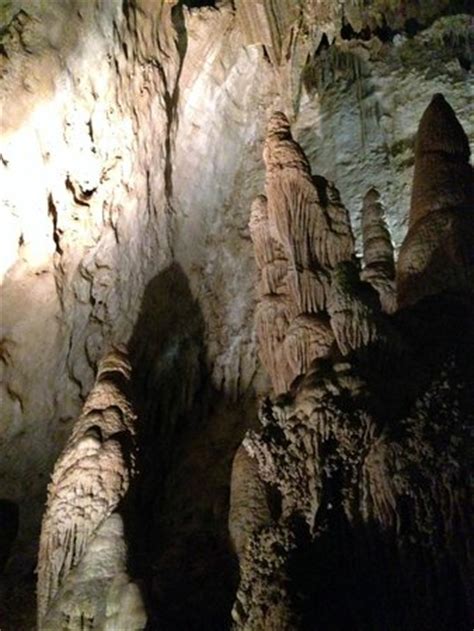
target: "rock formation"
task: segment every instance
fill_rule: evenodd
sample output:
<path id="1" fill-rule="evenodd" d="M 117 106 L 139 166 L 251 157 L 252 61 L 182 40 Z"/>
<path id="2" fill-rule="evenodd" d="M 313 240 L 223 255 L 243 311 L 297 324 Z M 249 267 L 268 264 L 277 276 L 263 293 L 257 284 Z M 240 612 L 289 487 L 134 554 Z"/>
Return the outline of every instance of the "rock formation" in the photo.
<path id="1" fill-rule="evenodd" d="M 327 277 L 328 271 L 341 261 L 350 259 L 353 253 L 353 238 L 347 212 L 340 202 L 337 191 L 322 178 L 318 178 L 318 184 L 313 180 L 309 163 L 299 145 L 293 140 L 288 120 L 282 112 L 275 112 L 270 119 L 263 154 L 266 167 L 266 191 L 270 229 L 282 247 L 288 260 L 288 289 L 295 315 L 302 313 L 317 313 L 325 308 Z"/>
<path id="2" fill-rule="evenodd" d="M 383 310 L 388 313 L 393 313 L 396 309 L 395 267 L 394 256 L 394 250 L 389 232 L 385 223 L 384 212 L 378 191 L 372 187 L 364 198 L 362 212 L 363 266 L 361 278 L 371 284 L 378 292 Z"/>
<path id="3" fill-rule="evenodd" d="M 328 295 L 328 309 L 331 324 L 340 352 L 345 355 L 369 346 L 379 340 L 382 336 L 379 314 L 379 305 L 375 292 L 370 285 L 362 283 L 357 266 L 352 262 L 345 262 L 339 264 L 335 269 L 331 278 L 331 285 Z"/>
<path id="4" fill-rule="evenodd" d="M 289 261 L 263 270 L 261 290 L 269 301 L 261 324 L 269 341 L 268 360 L 259 361 L 255 323 L 255 263 L 246 225 L 251 202 L 264 189 L 265 169 L 260 150 L 269 113 L 277 109 L 289 114 L 293 137 L 304 150 L 312 171 L 336 182 L 349 216 L 359 217 L 364 193 L 373 185 L 381 194 L 396 251 L 405 235 L 413 162 L 413 139 L 427 96 L 449 85 L 448 99 L 471 139 L 474 129 L 468 84 L 473 67 L 472 24 L 465 0 L 335 2 L 328 0 L 115 0 L 0 1 L 0 235 L 0 410 L 0 621 L 2 631 L 33 629 L 36 609 L 34 568 L 48 480 L 95 381 L 95 368 L 110 341 L 133 342 L 145 351 L 132 359 L 138 388 L 147 474 L 140 481 L 143 554 L 132 562 L 154 597 L 149 601 L 165 631 L 183 628 L 226 629 L 234 596 L 236 572 L 226 526 L 231 462 L 246 430 L 255 423 L 257 399 L 269 393 L 264 362 L 276 376 L 275 390 L 285 394 L 290 383 L 296 388 L 312 360 L 342 355 L 332 330 L 343 331 L 351 310 L 377 317 L 372 324 L 385 341 L 387 320 L 373 309 L 378 297 L 364 284 L 339 298 L 346 306 L 331 321 L 327 309 L 297 314 L 286 282 L 275 293 Z M 416 322 L 403 311 L 392 319 L 408 339 L 406 355 L 381 352 L 374 363 L 371 350 L 357 368 L 373 377 L 378 395 L 389 398 L 397 410 L 411 400 L 431 374 L 425 357 L 444 353 L 438 341 L 469 310 L 461 305 L 445 326 L 433 327 L 430 338 L 411 335 L 426 319 L 418 309 Z M 124 548 L 101 541 L 122 541 L 120 515 L 113 512 L 70 577 L 82 592 L 84 569 L 98 550 L 114 549 L 116 568 L 122 564 Z M 333 269 L 315 269 L 291 278 L 312 295 L 315 279 L 329 288 Z M 404 374 L 416 375 L 409 395 L 397 388 Z M 320 200 L 333 196 L 335 211 L 340 206 L 329 185 L 323 185 Z M 340 336 L 350 362 L 362 357 Z M 178 269 L 189 287 L 190 300 L 183 298 Z M 440 306 L 427 301 L 426 317 Z M 163 291 L 163 276 L 176 291 Z M 378 377 L 369 368 L 377 363 Z"/>
<path id="5" fill-rule="evenodd" d="M 364 270 L 360 273 L 348 247 L 343 261 L 333 261 L 324 302 L 338 349 L 308 363 L 290 393 L 262 404 L 259 430 L 248 432 L 239 449 L 231 498 L 230 529 L 233 534 L 241 523 L 245 534 L 236 547 L 241 577 L 233 612 L 234 628 L 249 631 L 352 628 L 357 629 L 469 629 L 472 559 L 469 543 L 469 465 L 465 447 L 473 418 L 472 393 L 474 382 L 472 356 L 474 304 L 472 289 L 466 284 L 456 284 L 456 301 L 445 292 L 454 288 L 443 280 L 467 273 L 470 262 L 460 256 L 444 257 L 444 267 L 430 267 L 428 292 L 410 279 L 406 260 L 418 261 L 418 271 L 426 273 L 418 254 L 436 240 L 436 255 L 453 236 L 452 222 L 433 224 L 433 238 L 425 244 L 419 226 L 432 220 L 435 213 L 451 212 L 444 197 L 441 208 L 426 181 L 422 181 L 429 204 L 420 191 L 420 168 L 428 120 L 432 138 L 429 160 L 434 160 L 433 147 L 443 160 L 449 153 L 464 164 L 469 152 L 458 141 L 463 137 L 444 98 L 436 96 L 422 119 L 419 132 L 413 199 L 417 210 L 401 252 L 397 282 L 402 309 L 389 316 L 393 309 L 393 252 L 375 192 L 369 192 L 364 201 Z M 283 166 L 280 189 L 275 179 L 267 188 L 270 223 L 275 216 L 276 230 L 291 264 L 313 264 L 314 225 L 304 214 L 296 216 L 297 201 L 309 199 L 310 179 L 301 151 L 294 150 L 290 160 L 295 172 L 288 186 Z M 284 339 L 294 354 L 310 353 L 311 333 L 305 332 L 303 343 L 290 337 L 291 323 Z M 279 155 L 288 158 L 289 128 L 278 114 Z M 320 317 L 322 313 L 301 315 L 301 303 L 289 293 L 289 310 L 306 319 Z M 314 345 L 328 344 L 323 328 L 314 327 Z M 456 171 L 454 167 L 442 190 L 456 189 Z M 451 130 L 453 140 L 444 151 L 443 129 Z M 292 234 L 294 217 L 302 217 L 297 239 Z M 466 226 L 473 216 L 473 208 L 463 207 Z M 275 168 L 267 153 L 274 140 L 266 145 L 266 167 Z M 455 319 L 456 327 L 445 329 L 450 317 Z M 239 462 L 252 462 L 247 473 Z M 427 305 L 424 293 L 436 294 Z M 304 179 L 305 196 L 298 188 Z M 304 245 L 303 228 L 309 230 Z M 248 475 L 249 487 L 241 477 Z M 275 213 L 271 205 L 280 202 Z"/>
<path id="6" fill-rule="evenodd" d="M 116 513 L 129 487 L 135 468 L 135 448 L 136 418 L 131 405 L 129 392 L 130 366 L 125 351 L 117 348 L 110 351 L 99 364 L 96 382 L 73 429 L 70 437 L 56 465 L 48 489 L 48 499 L 42 525 L 38 561 L 38 625 L 39 629 L 72 628 L 85 618 L 90 628 L 99 629 L 114 608 L 108 605 L 108 592 L 123 588 L 134 591 L 140 603 L 139 591 L 127 587 L 129 582 L 126 578 L 126 555 L 122 519 Z M 142 610 L 141 625 L 126 628 L 141 629 L 147 620 Z M 120 597 L 115 607 L 120 608 Z"/>
<path id="7" fill-rule="evenodd" d="M 269 120 L 264 150 L 266 169 L 266 196 L 259 196 L 252 205 L 249 226 L 261 275 L 259 301 L 256 311 L 256 326 L 262 361 L 269 373 L 276 393 L 285 392 L 299 375 L 304 374 L 313 360 L 328 355 L 334 341 L 327 312 L 331 273 L 340 262 L 352 260 L 354 252 L 353 237 L 347 211 L 341 202 L 337 189 L 324 178 L 312 175 L 309 164 L 301 148 L 292 137 L 289 122 L 283 113 L 275 112 Z"/>
<path id="8" fill-rule="evenodd" d="M 423 297 L 446 291 L 472 290 L 474 286 L 474 218 L 472 214 L 474 203 L 474 173 L 469 163 L 470 151 L 467 137 L 452 108 L 442 95 L 436 94 L 422 117 L 418 130 L 415 151 L 415 170 L 409 220 L 409 229 L 401 248 L 397 265 L 397 280 L 398 300 L 401 307 L 415 303 Z"/>
<path id="9" fill-rule="evenodd" d="M 229 513 L 230 536 L 236 553 L 239 557 L 243 555 L 251 535 L 258 530 L 272 521 L 272 517 L 267 498 L 265 485 L 259 476 L 257 463 L 241 445 L 237 451 L 233 461 L 231 482 L 232 498 Z"/>

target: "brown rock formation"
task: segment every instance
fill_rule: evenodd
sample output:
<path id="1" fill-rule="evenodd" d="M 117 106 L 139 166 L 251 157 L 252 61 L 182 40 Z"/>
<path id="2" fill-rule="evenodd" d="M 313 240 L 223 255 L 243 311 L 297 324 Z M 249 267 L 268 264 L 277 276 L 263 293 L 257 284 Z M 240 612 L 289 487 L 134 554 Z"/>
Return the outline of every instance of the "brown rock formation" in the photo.
<path id="1" fill-rule="evenodd" d="M 331 320 L 331 326 L 341 353 L 345 355 L 368 346 L 380 339 L 381 333 L 378 324 L 378 306 L 375 293 L 369 285 L 361 283 L 358 270 L 354 263 L 346 262 L 338 265 L 334 271 L 332 277 L 331 287 L 328 300 L 328 310 Z"/>
<path id="2" fill-rule="evenodd" d="M 256 308 L 255 317 L 256 330 L 259 341 L 259 354 L 264 365 L 270 376 L 275 393 L 285 392 L 291 383 L 291 378 L 288 365 L 284 355 L 283 344 L 288 328 L 290 319 L 288 299 L 285 295 L 268 294 L 263 296 Z"/>
<path id="3" fill-rule="evenodd" d="M 388 313 L 393 313 L 396 309 L 395 267 L 394 258 L 394 251 L 389 232 L 385 222 L 383 209 L 378 191 L 372 187 L 367 193 L 363 201 L 362 216 L 363 260 L 364 267 L 361 275 L 362 279 L 370 283 L 378 292 L 383 310 Z"/>
<path id="4" fill-rule="evenodd" d="M 266 190 L 269 222 L 288 259 L 288 276 L 289 292 L 293 303 L 299 313 L 316 313 L 325 307 L 327 280 L 327 269 L 333 267 L 340 261 L 350 259 L 353 253 L 353 238 L 348 217 L 334 190 L 322 178 L 318 178 L 319 187 L 315 186 L 309 164 L 300 146 L 293 140 L 288 120 L 282 112 L 276 112 L 269 121 L 263 156 L 266 167 Z M 335 230 L 331 229 L 333 219 L 336 224 Z"/>
<path id="5" fill-rule="evenodd" d="M 259 196 L 252 205 L 249 227 L 255 249 L 257 264 L 261 272 L 260 299 L 256 312 L 256 325 L 262 360 L 271 377 L 274 390 L 277 394 L 287 391 L 295 378 L 305 373 L 313 360 L 326 356 L 333 345 L 333 338 L 326 309 L 329 293 L 331 271 L 342 261 L 350 260 L 354 252 L 353 236 L 347 212 L 334 185 L 319 176 L 313 176 L 308 162 L 300 146 L 293 140 L 288 120 L 282 112 L 275 112 L 269 120 L 264 151 L 266 167 L 266 196 Z"/>
<path id="6" fill-rule="evenodd" d="M 400 251 L 397 267 L 397 288 L 399 305 L 403 306 L 415 303 L 425 296 L 439 293 L 446 290 L 457 291 L 467 288 L 471 290 L 474 286 L 473 264 L 474 260 L 474 189 L 472 168 L 469 163 L 470 150 L 466 136 L 452 109 L 443 96 L 438 94 L 434 96 L 423 116 L 418 129 L 415 154 L 415 171 L 409 221 L 409 229 Z"/>
<path id="7" fill-rule="evenodd" d="M 271 523 L 271 515 L 265 486 L 259 476 L 257 463 L 241 445 L 236 453 L 233 463 L 231 485 L 231 501 L 229 513 L 229 519 L 230 535 L 235 551 L 239 558 L 243 560 L 245 555 L 250 536 L 262 527 Z"/>
<path id="8" fill-rule="evenodd" d="M 471 155 L 468 139 L 453 110 L 442 94 L 435 94 L 420 121 L 416 137 L 415 152 L 415 167 L 409 221 L 410 228 L 429 213 L 437 210 L 472 205 L 473 193 L 473 176 L 469 161 Z"/>
<path id="9" fill-rule="evenodd" d="M 128 488 L 134 469 L 134 443 L 136 417 L 132 409 L 127 391 L 130 377 L 130 366 L 125 351 L 115 348 L 106 355 L 99 365 L 96 382 L 73 429 L 71 436 L 56 464 L 48 490 L 48 498 L 42 526 L 38 562 L 38 623 L 40 627 L 60 588 L 64 584 L 72 570 L 79 565 L 100 528 L 117 508 Z"/>
<path id="10" fill-rule="evenodd" d="M 293 376 L 298 376 L 306 373 L 312 362 L 316 359 L 326 357 L 329 353 L 334 343 L 334 335 L 329 322 L 329 318 L 323 315 L 301 314 L 292 321 L 287 331 L 284 343 L 285 358 L 288 363 Z"/>
<path id="11" fill-rule="evenodd" d="M 436 96 L 419 126 L 411 227 L 401 250 L 397 276 L 401 309 L 393 314 L 393 252 L 376 191 L 370 191 L 364 201 L 363 231 L 365 268 L 362 276 L 348 249 L 345 258 L 328 257 L 339 250 L 323 241 L 337 242 L 331 221 L 327 226 L 314 217 L 328 217 L 311 187 L 309 168 L 280 114 L 272 119 L 266 147 L 268 214 L 294 274 L 296 291 L 289 293 L 290 307 L 284 342 L 285 353 L 292 375 L 301 374 L 286 396 L 262 404 L 260 430 L 247 432 L 236 460 L 238 485 L 233 485 L 231 502 L 240 508 L 229 516 L 231 533 L 245 523 L 245 553 L 239 552 L 240 583 L 233 611 L 235 630 L 358 629 L 436 629 L 442 631 L 470 628 L 472 553 L 469 546 L 469 461 L 465 449 L 474 418 L 472 405 L 473 375 L 472 366 L 473 319 L 471 218 L 465 175 L 468 155 L 459 126 L 441 96 Z M 309 279 L 316 264 L 328 275 L 323 300 L 314 312 L 299 298 L 305 273 Z M 438 161 L 455 165 L 437 196 L 439 181 L 430 184 L 425 166 Z M 266 511 L 272 493 L 272 519 L 257 520 L 251 514 L 255 506 Z M 252 463 L 249 475 L 250 500 L 245 499 L 245 467 L 237 466 L 241 459 Z M 273 336 L 270 330 L 258 331 L 261 344 Z M 437 293 L 430 303 L 413 305 L 425 295 Z M 444 141 L 443 119 L 453 139 Z M 458 171 L 464 193 L 455 190 Z M 278 371 L 278 356 L 273 354 L 273 370 Z M 422 137 L 431 130 L 430 144 Z"/>
<path id="12" fill-rule="evenodd" d="M 282 246 L 272 237 L 268 216 L 267 199 L 264 195 L 260 195 L 254 201 L 251 208 L 249 227 L 250 233 L 254 247 L 256 261 L 261 273 L 261 284 L 260 291 L 261 295 L 270 294 L 287 293 L 286 278 L 288 270 L 288 262 L 286 258 Z"/>

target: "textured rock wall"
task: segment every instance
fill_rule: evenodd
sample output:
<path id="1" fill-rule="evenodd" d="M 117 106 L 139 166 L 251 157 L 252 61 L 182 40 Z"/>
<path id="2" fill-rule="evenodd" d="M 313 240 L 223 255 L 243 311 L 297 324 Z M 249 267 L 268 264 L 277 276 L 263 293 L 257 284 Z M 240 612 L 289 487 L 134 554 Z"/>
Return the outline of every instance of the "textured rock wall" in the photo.
<path id="1" fill-rule="evenodd" d="M 94 365 L 108 342 L 128 340 L 137 316 L 143 291 L 148 279 L 170 259 L 164 168 L 167 159 L 166 134 L 167 116 L 163 105 L 167 83 L 174 83 L 177 65 L 169 61 L 165 74 L 159 70 L 158 23 L 164 34 L 172 21 L 170 6 L 147 15 L 145 3 L 124 12 L 121 3 L 28 3 L 12 5 L 3 41 L 2 186 L 4 213 L 2 217 L 2 278 L 2 459 L 0 479 L 1 495 L 22 503 L 21 528 L 36 528 L 48 473 L 92 382 Z M 160 43 L 170 61 L 179 56 L 174 45 L 162 33 Z M 31 541 L 31 532 L 20 532 Z"/>

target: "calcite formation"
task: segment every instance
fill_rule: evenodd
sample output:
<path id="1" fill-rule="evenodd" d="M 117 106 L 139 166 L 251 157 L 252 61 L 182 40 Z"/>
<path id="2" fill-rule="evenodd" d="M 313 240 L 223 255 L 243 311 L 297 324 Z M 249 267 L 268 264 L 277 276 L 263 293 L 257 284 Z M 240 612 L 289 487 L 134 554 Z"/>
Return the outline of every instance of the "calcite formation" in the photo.
<path id="1" fill-rule="evenodd" d="M 0 1 L 0 194 L 1 198 L 0 467 L 0 509 L 0 563 L 6 561 L 0 580 L 1 628 L 10 631 L 33 627 L 35 610 L 33 567 L 37 553 L 40 526 L 48 478 L 94 383 L 96 363 L 111 342 L 141 341 L 146 350 L 139 362 L 145 388 L 141 390 L 151 469 L 160 476 L 156 487 L 147 481 L 144 503 L 146 540 L 153 542 L 153 554 L 143 556 L 153 569 L 161 626 L 172 628 L 225 628 L 233 595 L 233 562 L 226 543 L 227 497 L 233 451 L 253 419 L 256 398 L 268 392 L 269 381 L 257 355 L 257 338 L 277 335 L 267 354 L 281 394 L 304 372 L 314 356 L 341 353 L 332 330 L 345 332 L 345 307 L 373 316 L 377 296 L 366 286 L 352 288 L 331 323 L 328 310 L 300 313 L 288 297 L 302 289 L 312 298 L 316 281 L 329 288 L 331 270 L 304 270 L 288 284 L 288 255 L 262 271 L 260 293 L 268 301 L 262 336 L 254 329 L 255 263 L 246 227 L 250 203 L 264 189 L 265 169 L 260 150 L 270 112 L 283 109 L 290 116 L 293 136 L 304 150 L 312 171 L 336 182 L 350 217 L 358 217 L 365 192 L 373 185 L 379 190 L 396 250 L 404 237 L 413 163 L 413 138 L 428 95 L 449 85 L 449 101 L 472 139 L 471 95 L 466 87 L 472 62 L 472 17 L 465 14 L 467 2 L 433 2 L 300 0 L 107 0 Z M 392 386 L 406 369 L 406 363 L 383 351 L 378 353 L 378 366 L 388 361 L 396 374 L 378 381 L 379 390 L 398 405 Z M 184 276 L 193 300 L 163 289 L 163 275 L 176 287 L 177 268 Z M 121 540 L 116 512 L 102 526 L 105 539 Z M 439 348 L 436 335 L 420 349 L 409 342 L 407 350 L 423 356 Z M 79 584 L 93 552 L 92 548 L 70 577 Z M 386 340 L 386 319 L 371 324 Z M 329 184 L 322 186 L 322 199 L 332 194 Z M 185 326 L 173 327 L 185 310 Z M 357 352 L 338 334 L 350 354 Z M 359 237 L 359 221 L 353 221 L 354 234 Z"/>
<path id="2" fill-rule="evenodd" d="M 412 304 L 426 296 L 445 291 L 473 290 L 474 284 L 474 218 L 472 214 L 474 203 L 474 174 L 469 162 L 470 150 L 468 139 L 452 108 L 441 94 L 436 94 L 421 119 L 418 131 L 415 150 L 415 170 L 409 220 L 409 229 L 400 251 L 397 266 L 397 281 L 398 299 L 401 306 Z"/>
<path id="3" fill-rule="evenodd" d="M 48 489 L 48 498 L 41 531 L 38 560 L 38 628 L 49 629 L 59 625 L 71 628 L 84 617 L 92 629 L 104 624 L 107 612 L 107 592 L 116 575 L 126 574 L 126 561 L 124 536 L 120 515 L 114 515 L 128 490 L 135 468 L 135 452 L 136 418 L 130 399 L 129 385 L 131 369 L 125 350 L 116 348 L 107 353 L 99 365 L 96 382 L 73 429 L 70 437 L 55 467 Z M 102 564 L 96 559 L 102 555 L 105 560 Z"/>
<path id="4" fill-rule="evenodd" d="M 288 285 L 293 307 L 300 313 L 321 311 L 325 305 L 325 284 L 328 270 L 334 267 L 338 262 L 349 259 L 353 252 L 353 238 L 347 212 L 341 203 L 335 190 L 323 178 L 313 179 L 310 166 L 300 146 L 293 140 L 288 120 L 282 112 L 275 112 L 270 119 L 263 153 L 266 169 L 266 181 L 265 188 L 268 201 L 268 215 L 270 224 L 288 259 Z"/>
<path id="5" fill-rule="evenodd" d="M 367 193 L 364 198 L 362 210 L 363 265 L 363 270 L 361 274 L 361 278 L 371 284 L 378 292 L 382 308 L 386 313 L 394 313 L 397 305 L 396 298 L 394 250 L 390 235 L 385 220 L 383 207 L 380 200 L 380 195 L 376 189 L 372 188 Z"/>
<path id="6" fill-rule="evenodd" d="M 335 187 L 321 176 L 313 176 L 304 152 L 292 136 L 288 119 L 282 112 L 275 112 L 269 120 L 264 150 L 266 170 L 265 196 L 259 196 L 252 205 L 249 227 L 261 275 L 259 301 L 256 312 L 256 328 L 260 343 L 261 358 L 271 377 L 276 393 L 284 392 L 298 376 L 307 370 L 312 360 L 328 355 L 334 340 L 327 311 L 331 273 L 341 261 L 350 261 L 354 253 L 354 242 L 348 215 Z"/>
<path id="7" fill-rule="evenodd" d="M 302 374 L 285 396 L 264 400 L 260 412 L 261 430 L 247 432 L 236 458 L 231 494 L 230 530 L 234 533 L 240 523 L 244 534 L 236 547 L 240 568 L 240 583 L 233 611 L 234 629 L 250 631 L 357 628 L 393 629 L 398 628 L 468 629 L 470 616 L 469 584 L 473 561 L 469 546 L 468 428 L 473 422 L 472 391 L 473 294 L 469 284 L 448 284 L 444 279 L 469 273 L 470 260 L 454 254 L 463 235 L 453 232 L 453 223 L 433 220 L 437 213 L 449 213 L 449 194 L 441 202 L 423 175 L 419 160 L 453 160 L 453 169 L 442 171 L 447 178 L 442 191 L 452 190 L 467 203 L 468 196 L 456 190 L 458 161 L 460 174 L 466 173 L 467 150 L 461 128 L 445 99 L 437 94 L 421 120 L 418 136 L 411 227 L 400 253 L 397 287 L 401 308 L 395 312 L 393 250 L 375 190 L 365 197 L 363 223 L 364 267 L 361 272 L 349 248 L 342 250 L 347 260 L 333 261 L 324 303 L 327 313 L 301 314 L 301 304 L 288 292 L 286 309 L 304 319 L 305 333 L 301 341 L 290 337 L 291 323 L 284 337 L 294 355 L 311 352 L 311 344 L 326 346 L 325 354 L 296 362 Z M 293 251 L 303 252 L 298 262 L 308 264 L 314 241 L 313 223 L 303 214 L 297 214 L 308 195 L 301 192 L 300 185 L 310 192 L 310 178 L 301 151 L 281 151 L 297 174 L 285 190 L 285 168 L 281 166 L 283 185 L 267 184 L 270 225 L 273 203 L 277 204 L 274 233 L 280 239 L 291 268 Z M 443 266 L 431 265 L 428 276 L 423 252 L 435 242 L 433 257 L 452 247 L 452 258 L 443 257 Z M 429 287 L 415 284 L 409 273 L 422 273 Z M 474 212 L 467 204 L 462 209 L 466 227 Z M 329 353 L 328 320 L 336 343 Z M 305 228 L 308 232 L 306 245 L 298 250 Z M 289 144 L 289 126 L 284 124 L 285 143 Z M 406 267 L 409 260 L 418 261 L 416 270 Z M 328 317 L 309 326 L 309 318 Z M 279 134 L 285 120 L 278 114 Z M 267 143 L 266 167 L 275 165 L 269 160 Z M 424 137 L 429 127 L 431 142 Z M 450 319 L 457 325 L 447 328 Z"/>

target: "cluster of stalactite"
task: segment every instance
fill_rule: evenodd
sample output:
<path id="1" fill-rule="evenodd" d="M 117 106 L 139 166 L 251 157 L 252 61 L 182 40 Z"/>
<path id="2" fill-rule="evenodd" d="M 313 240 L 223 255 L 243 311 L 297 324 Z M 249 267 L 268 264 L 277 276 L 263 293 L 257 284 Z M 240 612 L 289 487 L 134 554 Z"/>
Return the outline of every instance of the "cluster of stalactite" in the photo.
<path id="1" fill-rule="evenodd" d="M 441 95 L 435 96 L 422 118 L 417 136 L 414 184 L 408 231 L 395 268 L 393 250 L 377 191 L 368 191 L 363 205 L 363 270 L 356 264 L 349 221 L 335 190 L 320 178 L 312 177 L 302 150 L 291 137 L 288 121 L 278 112 L 270 121 L 264 156 L 267 169 L 266 194 L 252 206 L 250 227 L 261 277 L 256 322 L 263 361 L 271 377 L 276 394 L 289 393 L 261 403 L 261 430 L 248 432 L 234 459 L 229 529 L 239 561 L 241 579 L 233 611 L 234 627 L 245 631 L 304 629 L 470 629 L 472 555 L 469 545 L 468 429 L 474 419 L 472 349 L 474 345 L 473 267 L 474 217 L 469 145 L 452 109 Z"/>

